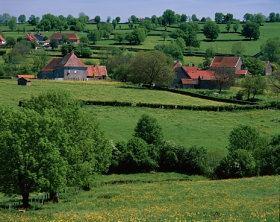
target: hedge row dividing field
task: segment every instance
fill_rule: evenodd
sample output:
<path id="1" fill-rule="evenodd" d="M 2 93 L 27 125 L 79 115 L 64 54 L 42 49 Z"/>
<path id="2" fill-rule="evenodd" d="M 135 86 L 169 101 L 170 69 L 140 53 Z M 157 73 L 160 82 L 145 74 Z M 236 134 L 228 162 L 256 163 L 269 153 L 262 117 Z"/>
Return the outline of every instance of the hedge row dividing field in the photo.
<path id="1" fill-rule="evenodd" d="M 230 221 L 267 221 L 276 222 L 279 218 L 279 191 L 278 186 L 280 177 L 278 176 L 249 178 L 245 179 L 210 181 L 203 178 L 191 177 L 186 177 L 185 175 L 161 173 L 155 173 L 153 174 L 143 174 L 116 176 L 117 175 L 106 176 L 102 176 L 101 181 L 108 181 L 102 184 L 102 183 L 91 191 L 85 192 L 80 192 L 79 195 L 71 195 L 71 199 L 66 198 L 57 204 L 48 203 L 40 210 L 21 213 L 14 211 L 0 210 L 0 216 L 1 220 L 6 222 L 19 221 L 37 222 L 38 221 L 50 221 L 54 222 L 63 221 L 79 222 L 86 221 Z M 120 179 L 124 183 L 117 184 Z M 100 181 L 97 177 L 96 182 Z"/>

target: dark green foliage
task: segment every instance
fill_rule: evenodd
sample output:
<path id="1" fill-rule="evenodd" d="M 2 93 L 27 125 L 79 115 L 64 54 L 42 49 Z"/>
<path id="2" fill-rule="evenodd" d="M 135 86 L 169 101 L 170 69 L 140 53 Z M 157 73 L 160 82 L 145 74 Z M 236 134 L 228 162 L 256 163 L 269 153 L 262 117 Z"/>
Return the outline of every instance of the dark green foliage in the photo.
<path id="1" fill-rule="evenodd" d="M 127 33 L 126 38 L 127 41 L 132 45 L 138 45 L 145 41 L 146 37 L 146 33 L 144 29 L 142 28 L 138 28 L 134 29 L 131 33 Z"/>
<path id="2" fill-rule="evenodd" d="M 183 58 L 183 49 L 175 42 L 174 42 L 167 44 L 163 44 L 157 45 L 156 44 L 155 49 L 163 52 L 167 55 L 172 57 L 175 60 L 181 60 L 182 62 Z"/>
<path id="3" fill-rule="evenodd" d="M 139 83 L 153 85 L 151 84 L 165 85 L 169 86 L 172 81 L 174 77 L 172 66 L 172 59 L 163 53 L 159 51 L 150 51 L 146 52 L 140 52 L 136 54 L 132 61 L 131 66 L 131 71 L 129 76 L 129 80 L 134 83 Z"/>
<path id="4" fill-rule="evenodd" d="M 149 146 L 145 141 L 140 138 L 136 137 L 133 137 L 133 138 L 129 140 L 127 144 L 123 143 L 118 143 L 113 151 L 113 161 L 110 170 L 111 172 L 122 173 L 148 172 L 153 170 L 156 169 L 157 165 L 156 161 L 151 158 L 151 150 L 150 150 L 152 146 Z"/>
<path id="5" fill-rule="evenodd" d="M 176 19 L 175 12 L 169 9 L 168 9 L 166 10 L 165 10 L 162 16 L 163 18 L 164 23 L 170 25 L 175 23 L 176 21 Z"/>
<path id="6" fill-rule="evenodd" d="M 21 194 L 23 198 L 23 207 L 25 208 L 29 207 L 29 193 L 33 191 L 57 191 L 65 186 L 66 182 L 67 165 L 65 160 L 60 155 L 59 148 L 59 135 L 61 135 L 63 131 L 59 119 L 46 113 L 44 116 L 32 110 L 3 110 L 2 108 L 0 118 L 0 147 L 0 162 L 1 166 L 0 175 L 1 182 L 0 187 L 1 191 L 8 194 L 15 193 Z"/>
<path id="7" fill-rule="evenodd" d="M 59 44 L 57 40 L 53 39 L 52 38 L 50 42 L 50 47 L 53 49 L 59 48 L 58 47 Z"/>
<path id="8" fill-rule="evenodd" d="M 93 30 L 95 31 L 91 31 L 87 36 L 89 40 L 93 42 L 93 44 L 96 44 L 97 41 L 101 40 L 101 33 L 97 30 Z"/>
<path id="9" fill-rule="evenodd" d="M 22 14 L 22 16 L 21 14 L 18 18 L 18 22 L 21 23 L 25 23 L 26 21 L 26 16 Z"/>
<path id="10" fill-rule="evenodd" d="M 253 75 L 263 75 L 264 71 L 264 63 L 260 60 L 256 58 L 250 57 L 245 57 L 247 58 L 243 59 L 243 64 L 249 72 Z"/>
<path id="11" fill-rule="evenodd" d="M 209 21 L 207 22 L 206 22 L 203 28 L 203 32 L 206 38 L 210 39 L 212 41 L 218 38 L 218 36 L 220 32 L 219 27 L 215 22 Z"/>
<path id="12" fill-rule="evenodd" d="M 258 24 L 254 22 L 248 21 L 250 22 L 247 22 L 243 25 L 242 34 L 245 38 L 249 38 L 251 40 L 253 38 L 255 40 L 259 39 L 260 35 L 259 24 Z"/>
<path id="13" fill-rule="evenodd" d="M 131 65 L 130 65 L 133 58 L 133 56 L 131 53 L 127 52 L 122 52 L 121 54 L 113 55 L 109 56 L 107 60 L 106 59 L 106 64 L 110 77 L 116 80 L 127 82 L 128 80 L 128 75 L 130 72 Z"/>
<path id="14" fill-rule="evenodd" d="M 220 179 L 235 178 L 247 177 L 256 175 L 256 163 L 252 154 L 251 151 L 240 149 L 234 151 L 229 153 L 228 156 L 223 159 L 218 166 L 215 171 L 215 176 Z"/>
<path id="15" fill-rule="evenodd" d="M 280 38 L 278 37 L 276 38 L 268 39 L 261 47 L 261 51 L 263 59 L 268 61 L 273 62 L 280 63 Z"/>
<path id="16" fill-rule="evenodd" d="M 230 152 L 232 152 L 236 150 L 242 149 L 250 151 L 253 151 L 257 149 L 262 148 L 265 144 L 265 140 L 261 137 L 259 132 L 255 129 L 249 126 L 240 126 L 238 127 L 233 129 L 230 134 L 229 137 L 229 146 L 228 148 Z"/>
<path id="17" fill-rule="evenodd" d="M 162 143 L 163 137 L 162 129 L 161 128 L 156 119 L 151 117 L 147 115 L 143 115 L 138 122 L 136 127 L 134 131 L 135 131 L 135 137 L 138 137 L 142 139 L 148 143 L 146 144 L 154 144 L 156 145 Z"/>
<path id="18" fill-rule="evenodd" d="M 15 38 L 11 37 L 8 36 L 6 39 L 6 47 L 15 47 L 13 46 L 17 43 L 16 42 Z"/>
<path id="19" fill-rule="evenodd" d="M 247 100 L 252 99 L 250 100 L 254 100 L 256 95 L 260 95 L 263 94 L 267 86 L 266 82 L 265 77 L 261 76 L 251 76 L 247 75 L 241 82 L 241 87 L 242 87 L 244 92 L 247 96 Z"/>
<path id="20" fill-rule="evenodd" d="M 268 146 L 266 146 L 262 147 L 255 151 L 255 154 L 257 161 L 259 173 L 261 175 L 273 175 L 280 174 L 280 135 L 273 137 L 271 141 Z"/>

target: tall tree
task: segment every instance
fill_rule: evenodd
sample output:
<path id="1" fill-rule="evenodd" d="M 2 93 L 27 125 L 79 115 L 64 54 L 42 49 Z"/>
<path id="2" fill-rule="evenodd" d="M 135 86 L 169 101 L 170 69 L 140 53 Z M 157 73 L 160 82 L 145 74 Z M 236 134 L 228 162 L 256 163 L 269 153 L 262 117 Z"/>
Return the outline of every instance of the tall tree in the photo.
<path id="1" fill-rule="evenodd" d="M 164 54 L 163 52 L 155 51 L 152 51 L 148 52 L 141 52 L 137 53 L 133 60 L 131 64 L 131 74 L 128 78 L 134 83 L 140 83 L 152 85 L 153 83 L 163 85 L 170 85 L 174 77 L 174 75 L 172 69 L 172 59 Z"/>
<path id="2" fill-rule="evenodd" d="M 249 21 L 250 22 L 247 22 L 243 25 L 242 34 L 245 38 L 249 38 L 251 40 L 253 38 L 255 40 L 259 39 L 260 35 L 260 31 L 259 26 L 257 23 Z"/>
<path id="3" fill-rule="evenodd" d="M 210 39 L 212 41 L 218 38 L 220 32 L 219 27 L 216 23 L 211 21 L 207 21 L 204 26 L 203 28 L 203 32 L 206 38 Z"/>
<path id="4" fill-rule="evenodd" d="M 165 21 L 166 24 L 170 25 L 175 23 L 176 21 L 176 19 L 175 12 L 169 9 L 165 10 L 162 16 L 164 21 Z"/>
<path id="5" fill-rule="evenodd" d="M 94 20 L 95 22 L 95 23 L 99 24 L 101 21 L 101 17 L 99 16 L 95 16 Z"/>
<path id="6" fill-rule="evenodd" d="M 225 69 L 220 69 L 219 71 L 215 71 L 215 78 L 219 87 L 219 93 L 221 93 L 221 90 L 225 87 L 229 87 L 233 85 L 235 77 L 234 78 L 234 74 L 231 73 L 228 69 L 224 68 Z"/>
<path id="7" fill-rule="evenodd" d="M 272 38 L 267 40 L 261 47 L 261 51 L 263 59 L 267 60 L 271 62 L 273 62 L 280 63 L 280 38 L 278 37 L 274 38 Z"/>
<path id="8" fill-rule="evenodd" d="M 17 22 L 16 17 L 12 17 L 8 22 L 8 26 L 10 29 L 10 30 L 14 31 L 16 28 L 17 24 L 16 20 Z"/>
<path id="9" fill-rule="evenodd" d="M 244 91 L 247 95 L 247 97 L 248 101 L 251 97 L 252 94 L 252 99 L 254 99 L 256 95 L 258 95 L 263 94 L 265 89 L 266 89 L 266 82 L 264 78 L 265 77 L 259 76 L 255 76 L 249 75 L 245 77 L 241 83 L 241 85 Z"/>
<path id="10" fill-rule="evenodd" d="M 23 14 L 18 17 L 18 22 L 21 23 L 25 23 L 26 21 L 26 16 Z"/>
<path id="11" fill-rule="evenodd" d="M 222 24 L 224 20 L 224 14 L 222 13 L 217 12 L 216 14 L 215 12 L 215 22 L 218 24 Z"/>
<path id="12" fill-rule="evenodd" d="M 65 161 L 60 155 L 58 141 L 59 134 L 62 138 L 64 135 L 58 119 L 47 115 L 43 116 L 36 112 L 31 110 L 23 110 L 19 111 L 15 110 L 3 110 L 2 108 L 0 119 L 0 143 L 1 147 L 0 152 L 0 163 L 2 167 L 0 169 L 0 190 L 5 193 L 10 194 L 22 194 L 23 208 L 29 208 L 29 194 L 33 191 L 58 191 L 66 185 L 66 178 L 67 166 Z"/>

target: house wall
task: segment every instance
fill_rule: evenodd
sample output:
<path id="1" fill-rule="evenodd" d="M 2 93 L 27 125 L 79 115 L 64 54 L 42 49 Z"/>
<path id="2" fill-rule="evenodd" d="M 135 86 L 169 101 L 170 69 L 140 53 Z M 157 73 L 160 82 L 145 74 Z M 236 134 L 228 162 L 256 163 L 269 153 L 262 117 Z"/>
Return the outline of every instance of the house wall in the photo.
<path id="1" fill-rule="evenodd" d="M 197 88 L 202 89 L 214 89 L 218 88 L 218 86 L 217 81 L 213 80 L 199 80 L 199 82 L 197 86 Z"/>
<path id="2" fill-rule="evenodd" d="M 174 69 L 175 73 L 175 76 L 173 82 L 172 87 L 182 87 L 181 79 L 185 78 L 189 78 L 187 74 L 186 76 L 186 72 L 185 72 L 182 67 L 178 67 Z"/>
<path id="3" fill-rule="evenodd" d="M 63 67 L 50 72 L 46 72 L 42 71 L 38 74 L 38 78 L 41 79 L 57 79 L 74 80 L 87 80 L 87 71 L 86 73 L 87 68 L 81 67 Z"/>
<path id="4" fill-rule="evenodd" d="M 79 67 L 64 67 L 63 73 L 64 77 L 62 77 L 66 80 L 87 80 L 87 68 Z"/>

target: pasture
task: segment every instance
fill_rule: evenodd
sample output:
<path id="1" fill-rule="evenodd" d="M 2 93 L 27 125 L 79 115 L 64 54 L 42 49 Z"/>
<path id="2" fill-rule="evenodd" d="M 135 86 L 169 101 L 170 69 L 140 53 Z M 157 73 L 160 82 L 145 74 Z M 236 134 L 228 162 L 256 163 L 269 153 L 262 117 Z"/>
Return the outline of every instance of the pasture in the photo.
<path id="1" fill-rule="evenodd" d="M 65 81 L 32 80 L 32 87 L 17 86 L 17 80 L 0 80 L 0 104 L 11 105 L 17 106 L 19 100 L 26 99 L 44 92 L 52 90 L 63 90 L 70 93 L 74 98 L 82 100 L 109 101 L 133 102 L 136 103 L 140 102 L 147 103 L 157 103 L 181 105 L 224 105 L 224 103 L 211 101 L 203 99 L 195 98 L 162 91 L 153 91 L 146 89 L 139 88 L 118 82 L 102 81 L 89 81 L 85 82 Z"/>
<path id="2" fill-rule="evenodd" d="M 207 147 L 213 154 L 223 156 L 226 152 L 228 134 L 232 129 L 240 124 L 250 125 L 255 127 L 265 136 L 271 136 L 280 132 L 279 121 L 280 123 L 280 112 L 276 110 L 258 110 L 252 111 L 218 112 L 195 111 L 181 110 L 166 110 L 146 108 L 126 107 L 111 107 L 87 106 L 85 110 L 100 123 L 101 129 L 105 132 L 106 136 L 115 142 L 122 141 L 126 141 L 132 136 L 134 128 L 139 118 L 144 114 L 148 114 L 156 118 L 159 122 L 163 130 L 166 139 L 185 146 L 190 146 L 194 145 Z M 45 92 L 56 90 L 65 91 L 69 93 L 76 99 L 101 101 L 114 101 L 131 102 L 135 103 L 139 102 L 169 104 L 206 106 L 211 105 L 217 106 L 226 104 L 177 94 L 168 92 L 137 88 L 123 83 L 104 81 L 75 82 L 71 81 L 61 81 L 33 80 L 31 87 L 18 86 L 16 80 L 0 80 L 0 104 L 17 107 L 19 100 L 27 99 Z"/>
<path id="3" fill-rule="evenodd" d="M 98 177 L 95 179 L 96 185 L 90 192 L 82 191 L 77 194 L 69 194 L 57 204 L 49 203 L 45 204 L 42 209 L 35 211 L 28 211 L 24 213 L 19 213 L 15 211 L 0 210 L 0 221 L 10 222 L 14 221 L 25 222 L 50 221 L 54 222 L 63 221 L 79 222 L 86 221 L 272 221 L 270 222 L 278 221 L 279 211 L 279 176 L 262 177 L 239 179 L 213 181 L 200 177 L 190 177 L 183 175 L 171 173 L 154 173 L 150 174 L 122 175 L 114 175 Z"/>

